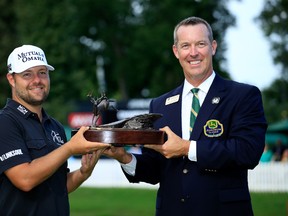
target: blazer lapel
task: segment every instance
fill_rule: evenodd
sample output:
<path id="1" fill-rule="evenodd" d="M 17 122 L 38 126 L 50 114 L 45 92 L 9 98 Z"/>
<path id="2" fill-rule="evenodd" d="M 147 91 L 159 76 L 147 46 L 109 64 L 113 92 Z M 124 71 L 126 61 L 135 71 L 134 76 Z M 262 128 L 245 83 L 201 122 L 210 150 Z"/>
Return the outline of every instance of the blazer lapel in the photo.
<path id="1" fill-rule="evenodd" d="M 169 96 L 170 98 L 175 96 L 179 95 L 179 100 L 175 103 L 166 106 L 169 106 L 169 115 L 170 113 L 169 119 L 170 123 L 169 121 L 170 128 L 173 132 L 181 137 L 182 137 L 182 126 L 181 121 L 182 123 L 181 116 L 181 110 L 182 98 L 183 84 L 182 84 L 172 92 Z"/>
<path id="2" fill-rule="evenodd" d="M 207 121 L 213 112 L 216 107 L 221 103 L 221 98 L 223 98 L 225 94 L 225 83 L 224 79 L 223 79 L 217 75 L 216 75 L 214 80 L 210 88 L 202 105 L 199 112 L 194 125 L 193 131 L 191 135 L 190 139 L 195 140 L 197 140 L 200 136 L 203 131 L 203 125 L 205 125 Z"/>

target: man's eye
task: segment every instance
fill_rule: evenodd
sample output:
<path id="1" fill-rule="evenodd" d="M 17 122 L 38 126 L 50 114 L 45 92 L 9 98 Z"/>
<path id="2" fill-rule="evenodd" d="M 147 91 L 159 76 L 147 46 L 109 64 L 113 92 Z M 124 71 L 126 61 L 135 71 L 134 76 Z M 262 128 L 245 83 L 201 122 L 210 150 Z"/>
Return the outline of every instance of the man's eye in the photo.
<path id="1" fill-rule="evenodd" d="M 48 71 L 40 71 L 39 74 L 40 77 L 43 78 L 47 78 L 48 76 Z"/>
<path id="2" fill-rule="evenodd" d="M 188 49 L 189 47 L 189 45 L 187 44 L 182 44 L 181 47 L 183 49 Z"/>
<path id="3" fill-rule="evenodd" d="M 30 78 L 32 75 L 29 73 L 25 73 L 21 76 L 23 76 L 23 78 Z"/>
<path id="4" fill-rule="evenodd" d="M 202 48 L 206 46 L 208 44 L 205 42 L 199 42 L 198 44 L 197 42 L 197 47 Z"/>

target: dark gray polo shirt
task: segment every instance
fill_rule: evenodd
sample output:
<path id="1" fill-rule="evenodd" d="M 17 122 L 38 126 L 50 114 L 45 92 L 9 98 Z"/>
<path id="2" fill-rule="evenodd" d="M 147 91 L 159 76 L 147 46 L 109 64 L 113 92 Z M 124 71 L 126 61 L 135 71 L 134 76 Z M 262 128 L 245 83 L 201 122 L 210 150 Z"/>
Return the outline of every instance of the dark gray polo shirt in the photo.
<path id="1" fill-rule="evenodd" d="M 37 114 L 33 113 L 23 106 L 13 100 L 8 99 L 6 105 L 0 113 L 0 215 L 11 215 L 16 216 L 23 215 L 27 216 L 37 215 L 62 216 L 69 215 L 69 207 L 67 187 L 66 185 L 68 168 L 67 167 L 67 162 L 62 165 L 51 177 L 30 191 L 26 192 L 20 190 L 11 183 L 4 173 L 8 169 L 20 164 L 30 162 L 34 159 L 44 156 L 62 145 L 67 141 L 63 126 L 57 121 L 46 114 L 43 109 L 43 117 L 42 124 L 39 120 Z"/>

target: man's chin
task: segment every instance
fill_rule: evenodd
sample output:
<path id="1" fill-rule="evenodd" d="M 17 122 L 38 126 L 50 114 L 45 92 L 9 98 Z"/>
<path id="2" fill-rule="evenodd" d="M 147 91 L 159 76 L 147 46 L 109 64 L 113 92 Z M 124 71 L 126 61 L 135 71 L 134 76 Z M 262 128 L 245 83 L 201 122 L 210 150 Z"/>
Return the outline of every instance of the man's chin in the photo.
<path id="1" fill-rule="evenodd" d="M 30 101 L 29 104 L 35 106 L 39 106 L 43 104 L 44 102 L 44 100 L 40 100 L 42 101 Z"/>
<path id="2" fill-rule="evenodd" d="M 36 100 L 38 99 L 36 99 L 28 101 L 27 102 L 31 105 L 35 106 L 39 106 L 43 104 L 46 100 L 47 97 L 44 98 Z"/>

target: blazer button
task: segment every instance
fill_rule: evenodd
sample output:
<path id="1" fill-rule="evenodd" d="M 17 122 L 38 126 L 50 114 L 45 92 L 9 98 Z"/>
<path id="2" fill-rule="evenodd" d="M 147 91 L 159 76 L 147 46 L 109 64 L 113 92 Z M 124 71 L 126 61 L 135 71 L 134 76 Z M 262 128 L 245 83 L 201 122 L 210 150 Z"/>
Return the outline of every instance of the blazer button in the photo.
<path id="1" fill-rule="evenodd" d="M 186 174 L 188 173 L 188 169 L 183 169 L 183 173 Z"/>

